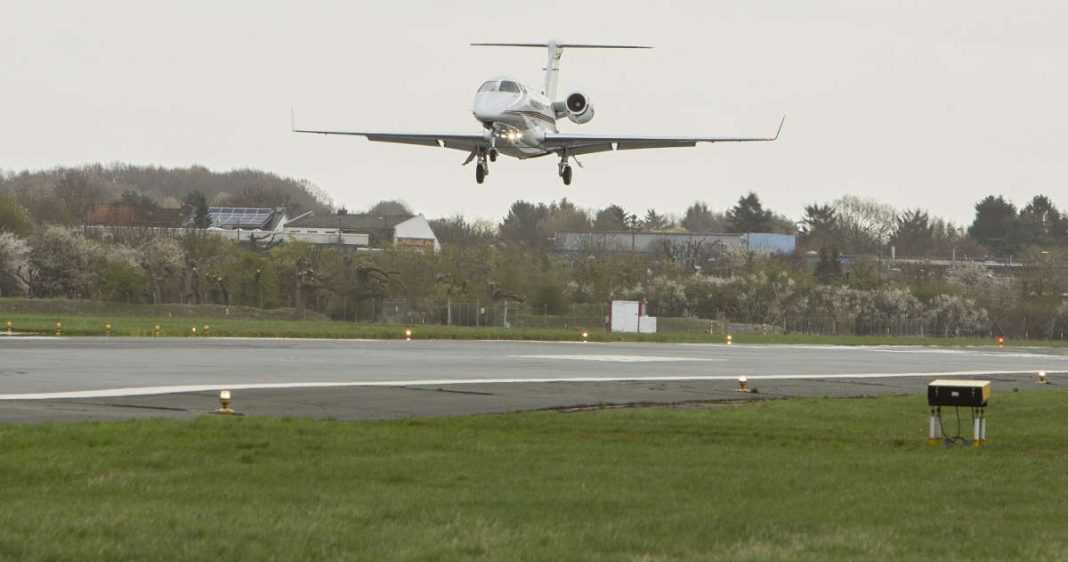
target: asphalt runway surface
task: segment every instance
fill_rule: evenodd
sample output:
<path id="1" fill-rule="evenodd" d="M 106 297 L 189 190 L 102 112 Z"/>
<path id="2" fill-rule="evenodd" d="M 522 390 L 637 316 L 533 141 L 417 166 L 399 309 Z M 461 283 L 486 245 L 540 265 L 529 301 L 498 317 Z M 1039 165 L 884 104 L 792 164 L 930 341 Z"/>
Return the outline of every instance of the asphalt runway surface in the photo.
<path id="1" fill-rule="evenodd" d="M 815 396 L 923 395 L 927 382 L 938 377 L 962 377 L 994 380 L 994 391 L 1051 390 L 1068 379 L 1068 350 L 1044 348 L 943 348 L 935 347 L 599 343 L 420 340 L 328 340 L 215 338 L 69 338 L 0 336 L 0 423 L 160 417 L 197 417 L 217 407 L 218 390 L 232 390 L 235 409 L 245 414 L 346 419 L 377 419 L 660 403 L 702 405 L 752 399 Z M 738 376 L 746 376 L 758 394 L 736 393 Z M 1039 370 L 1046 371 L 1053 385 L 1035 385 Z"/>

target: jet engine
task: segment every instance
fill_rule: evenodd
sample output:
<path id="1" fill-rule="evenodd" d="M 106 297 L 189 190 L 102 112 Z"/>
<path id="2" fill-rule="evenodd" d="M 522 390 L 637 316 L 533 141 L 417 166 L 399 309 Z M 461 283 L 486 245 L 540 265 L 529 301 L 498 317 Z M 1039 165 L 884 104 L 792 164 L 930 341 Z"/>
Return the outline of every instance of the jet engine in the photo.
<path id="1" fill-rule="evenodd" d="M 564 104 L 567 117 L 573 122 L 579 124 L 585 124 L 592 120 L 594 116 L 594 110 L 588 97 L 584 94 L 580 92 L 573 92 L 566 97 Z"/>

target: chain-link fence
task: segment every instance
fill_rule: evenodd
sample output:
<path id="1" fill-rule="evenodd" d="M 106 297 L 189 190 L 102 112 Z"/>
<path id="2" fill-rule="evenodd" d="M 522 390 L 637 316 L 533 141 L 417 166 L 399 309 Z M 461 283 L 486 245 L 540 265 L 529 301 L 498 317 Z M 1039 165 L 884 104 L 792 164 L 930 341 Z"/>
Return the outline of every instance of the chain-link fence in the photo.
<path id="1" fill-rule="evenodd" d="M 452 326 L 522 328 L 561 329 L 604 329 L 607 324 L 608 305 L 604 304 L 576 304 L 550 314 L 546 306 L 539 313 L 526 304 L 508 301 L 474 301 L 460 302 L 448 301 L 443 304 L 418 302 L 412 299 L 385 299 L 368 305 L 361 319 L 377 322 L 395 324 L 432 324 Z"/>

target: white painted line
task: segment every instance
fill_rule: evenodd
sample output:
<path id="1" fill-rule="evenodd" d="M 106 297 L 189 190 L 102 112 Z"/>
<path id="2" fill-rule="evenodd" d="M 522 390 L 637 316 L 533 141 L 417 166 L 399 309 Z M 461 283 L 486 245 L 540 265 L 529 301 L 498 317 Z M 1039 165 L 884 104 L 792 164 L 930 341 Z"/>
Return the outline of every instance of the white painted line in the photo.
<path id="1" fill-rule="evenodd" d="M 718 376 L 639 376 L 613 377 L 501 378 L 439 379 L 333 382 L 254 383 L 211 384 L 144 387 L 14 394 L 0 394 L 0 400 L 33 400 L 103 398 L 156 395 L 227 390 L 289 389 L 310 388 L 375 387 L 436 386 L 483 384 L 562 383 L 607 382 L 645 382 L 737 380 L 737 376 Z M 746 375 L 749 381 L 770 380 L 822 380 L 890 378 L 929 378 L 955 376 L 1035 375 L 1037 370 L 985 371 L 966 371 L 907 373 L 810 374 L 782 375 Z M 1068 374 L 1068 371 L 1047 371 L 1047 376 Z"/>
<path id="2" fill-rule="evenodd" d="M 701 358 L 661 356 L 621 355 L 511 355 L 510 358 L 531 359 L 568 360 L 577 361 L 617 362 L 626 363 L 657 362 L 677 362 L 700 361 L 724 361 L 727 359 L 719 358 Z"/>

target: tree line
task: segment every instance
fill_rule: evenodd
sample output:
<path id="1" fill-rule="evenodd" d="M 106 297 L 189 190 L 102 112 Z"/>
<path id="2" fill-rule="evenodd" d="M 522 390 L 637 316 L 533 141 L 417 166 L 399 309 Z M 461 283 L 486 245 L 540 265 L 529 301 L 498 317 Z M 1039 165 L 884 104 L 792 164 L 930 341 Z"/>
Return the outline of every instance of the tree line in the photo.
<path id="1" fill-rule="evenodd" d="M 334 206 L 330 197 L 310 182 L 281 177 L 267 172 L 246 169 L 226 172 L 213 172 L 203 167 L 171 168 L 115 164 L 110 166 L 94 165 L 74 168 L 62 167 L 42 171 L 0 172 L 0 222 L 8 230 L 26 234 L 33 225 L 53 224 L 70 226 L 83 225 L 87 212 L 97 205 L 114 204 L 134 205 L 144 209 L 156 207 L 179 208 L 197 193 L 209 206 L 256 207 L 287 207 L 291 213 L 298 214 L 308 210 L 327 212 Z"/>
<path id="2" fill-rule="evenodd" d="M 896 322 L 911 322 L 940 335 L 993 335 L 1060 337 L 1068 327 L 1068 220 L 1049 197 L 1037 196 L 1019 209 L 999 195 L 984 198 L 975 205 L 976 216 L 970 225 L 955 225 L 917 209 L 898 210 L 876 201 L 849 196 L 807 206 L 796 223 L 765 207 L 756 193 L 745 194 L 722 212 L 698 201 L 677 215 L 652 209 L 628 210 L 616 204 L 600 209 L 581 209 L 566 199 L 547 203 L 515 202 L 499 224 L 456 216 L 431 221 L 443 249 L 438 255 L 382 247 L 373 252 L 349 253 L 332 246 L 235 244 L 197 231 L 165 235 L 145 230 L 128 237 L 103 237 L 27 209 L 17 192 L 0 196 L 0 295 L 83 299 L 143 303 L 204 303 L 293 309 L 296 316 L 310 310 L 341 320 L 370 320 L 384 300 L 404 300 L 422 319 L 447 302 L 509 303 L 543 315 L 561 315 L 576 306 L 599 305 L 616 298 L 647 298 L 652 314 L 726 320 L 790 328 L 801 318 L 846 333 L 875 333 Z M 759 256 L 739 251 L 706 256 L 700 267 L 669 255 L 642 255 L 593 249 L 580 255 L 553 252 L 555 232 L 597 230 L 659 232 L 777 232 L 798 234 L 798 251 L 791 255 Z M 1009 253 L 1028 266 L 993 270 L 972 260 Z M 82 193 L 77 176 L 58 174 L 51 193 Z M 146 194 L 124 184 L 115 188 L 117 200 L 133 204 Z M 890 247 L 898 257 L 947 258 L 948 265 L 921 260 L 889 263 Z M 382 202 L 369 211 L 410 213 L 400 202 Z"/>

